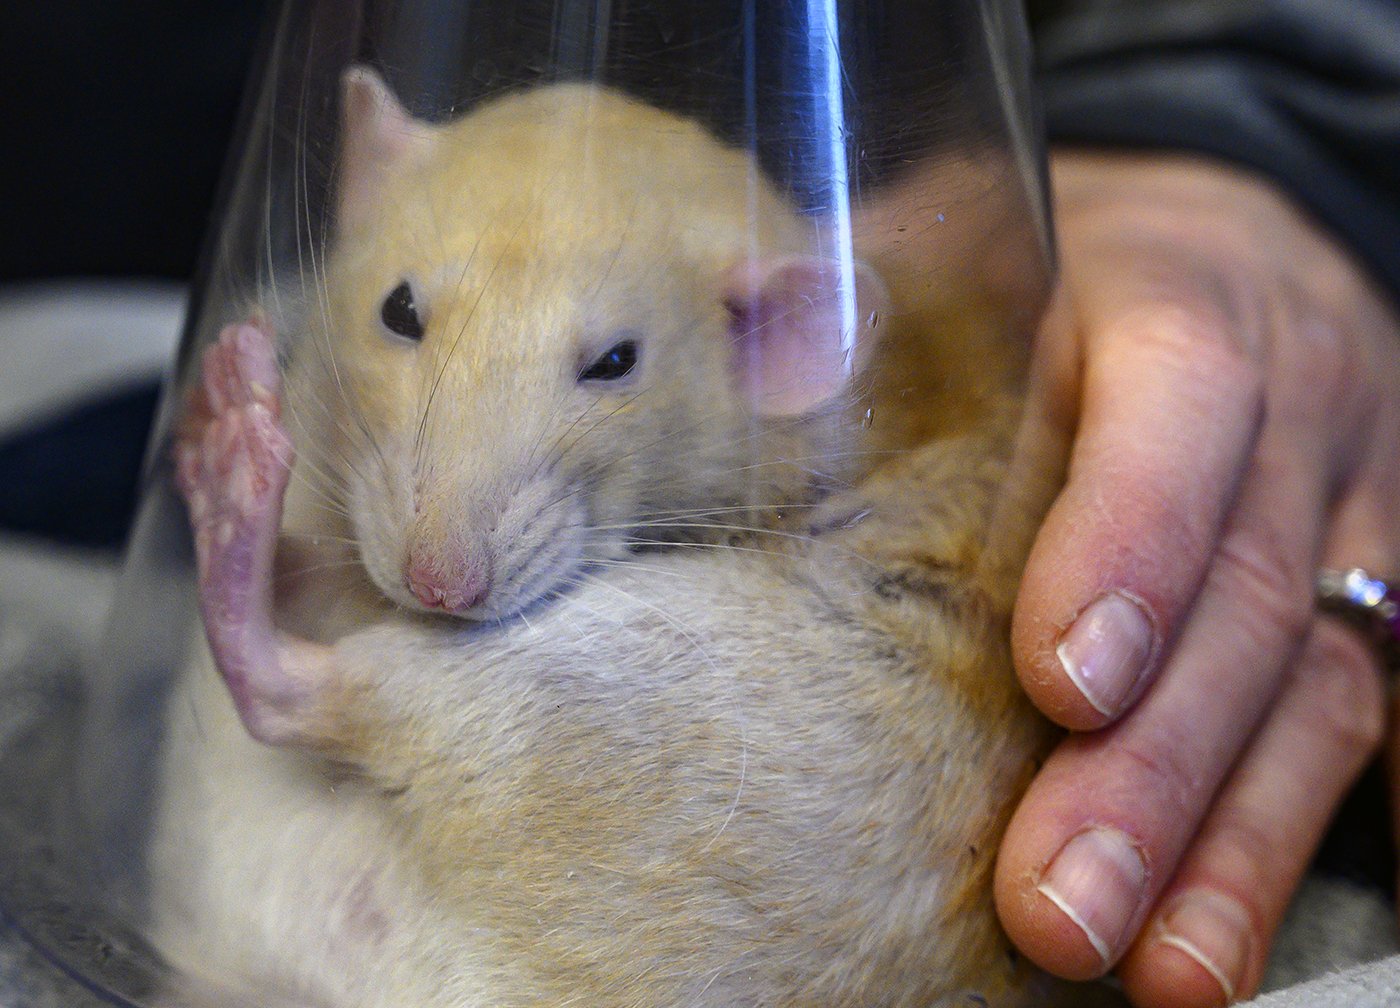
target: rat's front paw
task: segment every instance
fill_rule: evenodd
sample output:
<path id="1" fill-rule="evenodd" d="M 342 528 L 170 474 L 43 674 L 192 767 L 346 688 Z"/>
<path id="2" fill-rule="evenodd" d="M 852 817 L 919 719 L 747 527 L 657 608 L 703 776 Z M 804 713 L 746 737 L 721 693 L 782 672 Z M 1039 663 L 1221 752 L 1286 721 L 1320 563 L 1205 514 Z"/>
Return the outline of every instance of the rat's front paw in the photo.
<path id="1" fill-rule="evenodd" d="M 338 725 L 325 698 L 335 696 L 335 680 L 328 647 L 278 633 L 272 615 L 272 572 L 279 534 L 282 506 L 293 459 L 292 443 L 280 419 L 280 379 L 271 337 L 255 323 L 227 326 L 202 358 L 200 381 L 190 397 L 175 447 L 176 481 L 189 506 L 199 573 L 198 595 L 211 654 L 247 730 L 256 739 L 274 745 L 325 746 Z"/>
<path id="2" fill-rule="evenodd" d="M 176 481 L 187 502 L 194 533 L 199 579 L 199 599 L 214 659 L 236 694 L 273 645 L 270 612 L 272 562 L 293 454 L 291 442 L 279 418 L 280 380 L 271 338 L 257 325 L 245 323 L 228 326 L 204 355 L 200 383 L 192 393 L 175 448 Z"/>
<path id="3" fill-rule="evenodd" d="M 176 481 L 187 502 L 194 531 L 202 591 L 216 591 L 229 580 L 244 580 L 255 571 L 250 554 L 272 548 L 293 455 L 290 439 L 280 421 L 280 378 L 270 337 L 255 324 L 243 323 L 227 326 L 203 357 L 200 383 L 192 393 L 175 448 Z"/>

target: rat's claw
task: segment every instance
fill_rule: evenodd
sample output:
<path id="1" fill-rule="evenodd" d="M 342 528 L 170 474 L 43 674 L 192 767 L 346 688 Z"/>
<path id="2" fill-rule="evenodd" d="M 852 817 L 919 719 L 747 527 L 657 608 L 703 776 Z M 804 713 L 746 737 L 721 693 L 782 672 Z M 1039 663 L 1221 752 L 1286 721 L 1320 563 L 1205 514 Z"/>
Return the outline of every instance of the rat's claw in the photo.
<path id="1" fill-rule="evenodd" d="M 260 403 L 276 412 L 280 406 L 281 377 L 277 362 L 273 338 L 267 330 L 257 324 L 243 323 L 227 328 L 222 339 L 230 346 L 242 401 L 249 403 Z"/>
<path id="2" fill-rule="evenodd" d="M 257 402 L 278 413 L 281 382 L 273 340 L 270 334 L 259 325 L 247 322 L 227 325 L 205 353 L 202 364 L 202 385 L 211 412 L 215 415 Z"/>
<path id="3" fill-rule="evenodd" d="M 191 497 L 197 486 L 201 460 L 200 450 L 197 446 L 182 438 L 173 448 L 175 484 L 188 503 L 193 504 Z"/>

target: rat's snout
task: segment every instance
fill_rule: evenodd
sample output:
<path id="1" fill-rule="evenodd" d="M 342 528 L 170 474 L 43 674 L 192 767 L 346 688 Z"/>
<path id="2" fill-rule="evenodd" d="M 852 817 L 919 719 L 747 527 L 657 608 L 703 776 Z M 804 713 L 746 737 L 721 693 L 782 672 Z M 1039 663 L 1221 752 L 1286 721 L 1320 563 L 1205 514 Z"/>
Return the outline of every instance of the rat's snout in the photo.
<path id="1" fill-rule="evenodd" d="M 488 595 L 491 587 L 491 570 L 489 562 L 484 557 L 474 557 L 462 552 L 454 556 L 430 555 L 420 549 L 415 549 L 410 552 L 405 575 L 405 584 L 411 594 L 427 608 L 441 610 L 454 615 L 461 615 L 482 603 Z"/>

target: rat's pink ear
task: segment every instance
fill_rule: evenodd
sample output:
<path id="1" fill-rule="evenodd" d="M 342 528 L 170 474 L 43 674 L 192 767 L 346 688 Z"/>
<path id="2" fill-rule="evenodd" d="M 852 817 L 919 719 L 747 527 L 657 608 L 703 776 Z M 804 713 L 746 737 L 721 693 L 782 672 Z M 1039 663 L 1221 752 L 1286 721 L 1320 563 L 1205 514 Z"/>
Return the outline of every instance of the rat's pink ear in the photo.
<path id="1" fill-rule="evenodd" d="M 434 129 L 427 123 L 416 119 L 406 110 L 377 71 L 363 65 L 351 65 L 342 76 L 341 146 L 338 187 L 339 224 L 346 227 L 370 217 L 380 204 L 381 187 L 397 166 L 428 145 Z"/>
<path id="2" fill-rule="evenodd" d="M 847 270 L 840 261 L 808 255 L 792 255 L 742 263 L 729 274 L 725 304 L 729 312 L 736 386 L 760 416 L 797 416 L 815 411 L 844 392 L 865 362 L 889 305 L 885 286 L 869 265 L 856 261 Z"/>

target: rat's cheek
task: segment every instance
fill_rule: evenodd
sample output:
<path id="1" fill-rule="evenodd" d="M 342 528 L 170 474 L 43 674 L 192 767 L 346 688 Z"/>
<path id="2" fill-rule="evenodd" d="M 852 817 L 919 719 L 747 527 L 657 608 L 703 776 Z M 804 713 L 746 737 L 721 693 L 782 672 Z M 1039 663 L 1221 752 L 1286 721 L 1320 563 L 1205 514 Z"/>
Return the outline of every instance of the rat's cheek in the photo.
<path id="1" fill-rule="evenodd" d="M 408 535 L 415 518 L 413 482 L 407 474 L 385 472 L 383 478 L 362 463 L 346 475 L 345 509 L 353 541 L 352 546 L 370 579 L 383 595 L 398 604 L 411 607 L 416 604 L 405 586 L 404 573 L 409 551 Z"/>
<path id="2" fill-rule="evenodd" d="M 381 514 L 371 507 L 352 501 L 350 510 L 358 554 L 366 572 L 375 586 L 390 600 L 400 605 L 412 607 L 416 604 L 405 585 L 403 573 L 407 562 L 408 548 L 404 534 L 382 518 Z"/>

